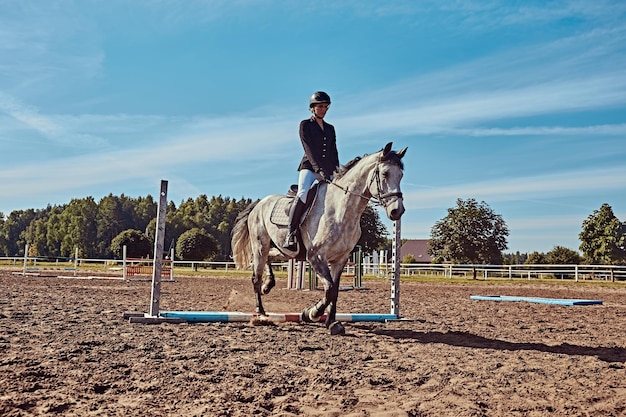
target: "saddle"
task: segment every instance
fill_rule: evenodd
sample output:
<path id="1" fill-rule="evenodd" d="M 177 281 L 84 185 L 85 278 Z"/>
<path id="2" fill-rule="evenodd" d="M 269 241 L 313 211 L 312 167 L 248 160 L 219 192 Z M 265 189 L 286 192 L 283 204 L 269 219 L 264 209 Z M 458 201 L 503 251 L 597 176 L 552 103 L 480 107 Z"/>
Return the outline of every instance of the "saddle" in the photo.
<path id="1" fill-rule="evenodd" d="M 289 213 L 291 205 L 296 197 L 297 189 L 297 185 L 292 185 L 286 195 L 278 200 L 275 204 L 270 215 L 270 222 L 282 229 L 283 228 L 288 228 L 289 224 Z M 300 230 L 296 231 L 297 249 L 294 253 L 282 247 L 282 245 L 272 241 L 272 245 L 282 253 L 288 257 L 298 260 L 306 260 L 306 249 L 304 246 Z M 300 225 L 309 213 L 318 191 L 318 182 L 312 186 L 307 195 L 307 199 L 305 203 L 306 208 L 299 222 Z"/>
<path id="2" fill-rule="evenodd" d="M 283 227 L 289 227 L 289 212 L 291 205 L 296 197 L 297 189 L 297 185 L 293 184 L 290 188 L 285 196 L 279 199 L 274 206 L 271 213 L 270 218 L 271 223 L 282 228 Z M 311 208 L 313 202 L 318 191 L 318 183 L 315 183 L 308 192 L 306 203 L 305 201 L 306 208 L 300 220 L 300 223 L 306 218 Z"/>

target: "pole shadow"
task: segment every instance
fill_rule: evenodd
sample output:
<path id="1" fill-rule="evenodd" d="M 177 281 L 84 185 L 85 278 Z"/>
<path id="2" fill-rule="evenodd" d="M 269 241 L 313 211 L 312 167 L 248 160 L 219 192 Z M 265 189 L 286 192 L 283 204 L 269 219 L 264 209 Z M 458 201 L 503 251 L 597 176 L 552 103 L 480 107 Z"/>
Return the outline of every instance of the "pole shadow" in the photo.
<path id="1" fill-rule="evenodd" d="M 619 362 L 626 363 L 626 349 L 622 347 L 595 347 L 574 345 L 569 343 L 563 343 L 553 346 L 542 343 L 519 343 L 487 338 L 466 332 L 454 331 L 445 333 L 441 332 L 421 332 L 403 329 L 370 329 L 373 333 L 398 339 L 410 339 L 424 344 L 435 343 L 439 343 L 452 346 L 482 349 L 491 349 L 507 351 L 534 351 L 570 355 L 594 356 L 603 361 L 612 363 Z"/>

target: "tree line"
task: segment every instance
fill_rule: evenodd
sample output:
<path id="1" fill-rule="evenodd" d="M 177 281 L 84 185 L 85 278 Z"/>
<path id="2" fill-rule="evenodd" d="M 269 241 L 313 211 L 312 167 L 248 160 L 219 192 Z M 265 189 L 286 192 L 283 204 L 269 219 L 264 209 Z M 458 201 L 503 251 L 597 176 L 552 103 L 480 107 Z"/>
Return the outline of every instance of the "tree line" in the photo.
<path id="1" fill-rule="evenodd" d="M 71 200 L 68 204 L 49 206 L 43 209 L 14 210 L 6 217 L 0 212 L 0 256 L 23 256 L 25 247 L 29 244 L 29 256 L 56 258 L 69 258 L 74 256 L 77 247 L 80 258 L 105 259 L 120 258 L 123 245 L 127 246 L 129 257 L 147 257 L 152 255 L 156 224 L 157 203 L 151 195 L 134 198 L 123 195 L 119 196 L 110 194 L 96 202 L 93 196 Z M 168 253 L 173 247 L 177 259 L 223 261 L 231 260 L 231 232 L 238 213 L 252 203 L 252 199 L 201 195 L 194 199 L 190 198 L 177 205 L 169 201 L 166 210 L 166 222 L 164 248 Z M 386 236 L 387 232 L 375 209 L 368 205 L 361 219 L 362 236 L 358 243 L 365 252 L 387 248 L 389 242 Z"/>
<path id="2" fill-rule="evenodd" d="M 23 256 L 25 245 L 29 244 L 29 256 L 58 257 L 72 257 L 78 247 L 79 257 L 102 259 L 120 258 L 123 246 L 127 246 L 129 257 L 147 257 L 152 255 L 156 223 L 157 202 L 150 196 L 135 198 L 110 194 L 97 202 L 91 197 L 71 200 L 68 204 L 37 209 L 15 210 L 6 217 L 0 212 L 0 256 Z M 448 214 L 432 227 L 429 242 L 429 252 L 435 263 L 496 264 L 581 264 L 626 265 L 626 225 L 616 217 L 610 205 L 604 204 L 584 221 L 579 234 L 581 255 L 575 250 L 559 246 L 545 254 L 541 252 L 506 254 L 509 230 L 502 216 L 494 212 L 484 201 L 479 203 L 474 199 L 458 199 L 456 206 L 448 209 Z M 231 260 L 231 232 L 238 213 L 253 202 L 248 198 L 234 199 L 229 197 L 200 195 L 196 198 L 183 201 L 177 206 L 172 202 L 168 202 L 166 218 L 165 251 L 175 249 L 176 259 L 224 261 Z M 358 244 L 364 252 L 391 248 L 391 242 L 376 210 L 369 204 L 360 220 L 362 234 Z"/>

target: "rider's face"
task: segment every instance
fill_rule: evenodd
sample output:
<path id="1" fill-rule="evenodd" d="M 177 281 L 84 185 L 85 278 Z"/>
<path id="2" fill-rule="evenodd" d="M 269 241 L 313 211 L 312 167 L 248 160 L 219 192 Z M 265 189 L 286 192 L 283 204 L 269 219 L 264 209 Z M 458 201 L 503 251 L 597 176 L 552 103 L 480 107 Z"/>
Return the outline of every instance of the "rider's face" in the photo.
<path id="1" fill-rule="evenodd" d="M 330 105 L 330 104 L 325 103 L 321 103 L 319 104 L 315 104 L 313 107 L 313 112 L 315 116 L 316 117 L 322 119 L 324 118 L 327 112 Z"/>

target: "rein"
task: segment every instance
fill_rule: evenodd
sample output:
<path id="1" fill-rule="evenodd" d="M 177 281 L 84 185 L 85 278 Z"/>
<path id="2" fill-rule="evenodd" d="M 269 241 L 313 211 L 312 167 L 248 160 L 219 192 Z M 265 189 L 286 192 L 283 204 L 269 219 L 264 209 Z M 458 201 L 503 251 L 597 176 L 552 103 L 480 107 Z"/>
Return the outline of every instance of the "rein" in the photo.
<path id="1" fill-rule="evenodd" d="M 378 162 L 375 170 L 375 174 L 370 181 L 368 185 L 368 190 L 375 178 L 378 192 L 376 196 L 372 195 L 371 197 L 368 197 L 363 194 L 349 190 L 349 189 L 338 184 L 333 181 L 327 182 L 330 184 L 335 186 L 343 191 L 352 195 L 357 196 L 368 201 L 373 198 L 377 199 L 376 203 L 386 208 L 387 205 L 386 200 L 391 197 L 403 198 L 402 192 L 393 192 L 384 194 L 380 194 L 382 186 L 381 185 L 380 172 Z"/>

